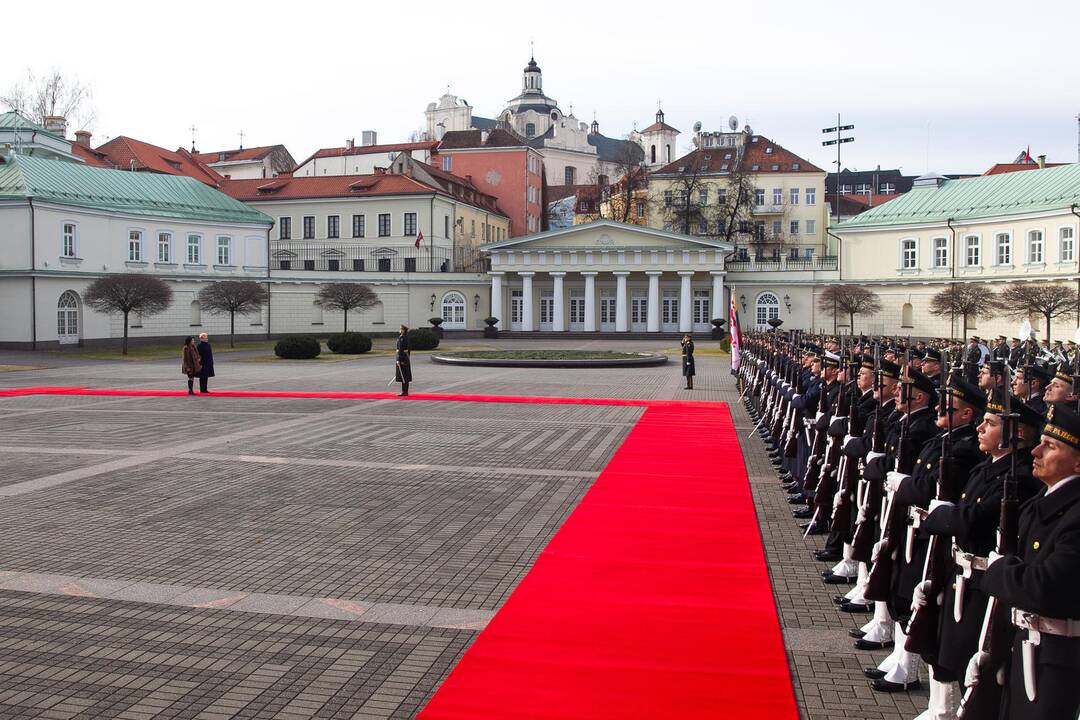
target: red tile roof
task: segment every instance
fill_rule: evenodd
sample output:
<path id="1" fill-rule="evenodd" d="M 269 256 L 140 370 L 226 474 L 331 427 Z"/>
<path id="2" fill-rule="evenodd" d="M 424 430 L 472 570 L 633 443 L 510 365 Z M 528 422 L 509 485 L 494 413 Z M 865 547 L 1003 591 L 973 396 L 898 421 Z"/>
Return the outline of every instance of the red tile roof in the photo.
<path id="1" fill-rule="evenodd" d="M 163 174 L 192 177 L 212 187 L 218 187 L 224 178 L 199 160 L 185 149 L 181 148 L 175 152 L 125 136 L 119 136 L 96 148 L 96 152 L 104 156 L 117 169 L 155 172 Z"/>
<path id="2" fill-rule="evenodd" d="M 653 132 L 666 130 L 677 133 L 681 132 L 666 123 L 660 122 L 656 122 L 639 132 L 644 133 Z"/>
<path id="3" fill-rule="evenodd" d="M 825 171 L 760 134 L 746 139 L 743 149 L 743 155 L 739 169 L 745 173 L 759 174 L 774 172 L 790 173 L 794 172 L 811 173 L 821 173 Z M 655 174 L 674 174 L 682 172 L 679 168 L 698 167 L 702 173 L 720 173 L 734 171 L 738 156 L 737 148 L 728 147 L 697 149 L 657 170 Z"/>
<path id="4" fill-rule="evenodd" d="M 76 142 L 72 144 L 72 154 L 82 159 L 86 165 L 112 169 L 117 168 L 114 164 L 110 162 L 107 156 L 103 153 L 88 146 Z"/>
<path id="5" fill-rule="evenodd" d="M 486 133 L 486 139 L 483 130 L 476 129 L 457 131 L 449 131 L 445 133 L 437 148 L 440 151 L 456 149 L 490 147 L 510 147 L 527 146 L 527 141 L 515 133 L 501 128 L 496 128 Z"/>
<path id="6" fill-rule="evenodd" d="M 997 163 L 989 168 L 983 175 L 985 176 L 1002 174 L 1020 171 L 1034 170 L 1043 169 L 1036 163 Z M 1058 167 L 1066 163 L 1045 163 L 1044 168 Z"/>
<path id="7" fill-rule="evenodd" d="M 278 146 L 263 146 L 259 147 L 244 148 L 233 150 L 194 153 L 194 157 L 204 164 L 209 164 L 217 162 L 230 162 L 250 160 L 259 160 L 264 158 L 275 150 Z M 221 159 L 223 152 L 225 157 Z"/>
<path id="8" fill-rule="evenodd" d="M 320 158 L 349 156 L 417 150 L 432 150 L 438 146 L 438 141 L 423 141 L 392 144 L 329 148 L 319 149 L 306 159 L 298 164 L 299 168 L 314 159 Z"/>

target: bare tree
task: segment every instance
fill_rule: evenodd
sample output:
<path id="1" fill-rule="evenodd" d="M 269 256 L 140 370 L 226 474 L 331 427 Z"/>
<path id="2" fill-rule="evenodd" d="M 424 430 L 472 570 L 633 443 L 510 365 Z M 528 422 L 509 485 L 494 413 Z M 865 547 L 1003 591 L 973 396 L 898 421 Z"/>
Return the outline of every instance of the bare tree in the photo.
<path id="1" fill-rule="evenodd" d="M 953 283 L 932 297 L 929 308 L 931 314 L 941 317 L 949 317 L 951 322 L 958 316 L 962 318 L 962 329 L 961 338 L 967 338 L 969 318 L 975 319 L 986 316 L 993 312 L 997 301 L 993 293 L 987 285 L 972 283 Z"/>
<path id="2" fill-rule="evenodd" d="M 818 296 L 818 309 L 824 313 L 832 313 L 834 318 L 834 333 L 837 314 L 848 314 L 850 324 L 849 332 L 854 333 L 854 316 L 859 315 L 874 315 L 881 311 L 882 305 L 879 296 L 875 293 L 861 286 L 855 285 L 830 285 Z"/>
<path id="3" fill-rule="evenodd" d="M 350 310 L 358 309 L 362 311 L 378 305 L 380 301 L 377 294 L 367 285 L 356 283 L 330 283 L 320 287 L 317 295 L 316 302 L 325 309 L 340 310 L 344 312 L 344 326 L 343 331 L 347 333 L 347 318 Z"/>
<path id="4" fill-rule="evenodd" d="M 199 292 L 198 297 L 201 308 L 214 315 L 230 315 L 230 347 L 234 347 L 235 321 L 236 314 L 244 315 L 258 313 L 270 298 L 270 293 L 263 284 L 253 281 L 216 281 L 208 284 Z"/>
<path id="5" fill-rule="evenodd" d="M 172 290 L 163 280 L 151 275 L 129 273 L 106 276 L 93 281 L 84 293 L 84 302 L 94 310 L 108 314 L 118 312 L 123 314 L 123 331 L 122 354 L 127 356 L 128 348 L 129 315 L 133 312 L 142 316 L 147 316 L 161 313 L 170 306 L 172 299 Z"/>
<path id="6" fill-rule="evenodd" d="M 1034 315 L 1042 315 L 1045 321 L 1046 339 L 1051 338 L 1051 320 L 1057 317 L 1067 317 L 1076 315 L 1080 304 L 1080 290 L 1063 284 L 1014 282 L 1004 288 L 998 297 L 997 307 L 1007 316 L 1015 318 L 1027 318 Z"/>
<path id="7" fill-rule="evenodd" d="M 78 129 L 89 129 L 95 118 L 95 112 L 91 104 L 91 92 L 90 87 L 54 68 L 40 76 L 28 69 L 24 80 L 12 86 L 7 93 L 0 95 L 0 103 L 43 126 L 48 116 L 62 116 Z"/>

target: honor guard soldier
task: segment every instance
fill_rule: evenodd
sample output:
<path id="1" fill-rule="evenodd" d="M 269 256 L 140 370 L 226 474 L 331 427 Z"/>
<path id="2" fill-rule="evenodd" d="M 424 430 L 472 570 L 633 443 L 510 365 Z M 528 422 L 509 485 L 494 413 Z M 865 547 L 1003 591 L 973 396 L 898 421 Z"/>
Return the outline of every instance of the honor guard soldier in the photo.
<path id="1" fill-rule="evenodd" d="M 1024 354 L 1024 349 L 1019 338 L 1017 337 L 1012 337 L 1010 341 L 1010 347 L 1008 353 L 1007 361 L 1010 367 L 1015 370 L 1023 360 Z"/>
<path id="2" fill-rule="evenodd" d="M 1049 382 L 1043 395 L 1043 400 L 1049 405 L 1059 402 L 1067 403 L 1075 407 L 1079 398 L 1074 394 L 1075 382 L 1075 376 L 1068 366 L 1060 365 L 1054 370 L 1054 374 Z"/>
<path id="3" fill-rule="evenodd" d="M 1008 720 L 1063 720 L 1075 718 L 1080 710 L 1080 416 L 1075 409 L 1060 403 L 1050 406 L 1039 445 L 1033 450 L 1033 474 L 1045 487 L 1021 509 L 1018 552 L 1015 556 L 1001 557 L 994 553 L 979 586 L 1007 607 L 1015 631 L 1001 715 Z M 981 683 L 992 681 L 977 672 L 982 655 L 975 655 L 971 675 Z"/>
<path id="4" fill-rule="evenodd" d="M 1044 388 L 1051 377 L 1051 373 L 1045 366 L 1034 363 L 1017 368 L 1013 383 L 1013 393 L 1041 414 L 1045 414 L 1047 406 L 1042 397 Z"/>
<path id="5" fill-rule="evenodd" d="M 992 359 L 1000 361 L 1007 361 L 1009 354 L 1009 349 L 1006 344 L 1006 337 L 1003 335 L 999 335 L 996 340 L 994 347 L 991 352 Z"/>

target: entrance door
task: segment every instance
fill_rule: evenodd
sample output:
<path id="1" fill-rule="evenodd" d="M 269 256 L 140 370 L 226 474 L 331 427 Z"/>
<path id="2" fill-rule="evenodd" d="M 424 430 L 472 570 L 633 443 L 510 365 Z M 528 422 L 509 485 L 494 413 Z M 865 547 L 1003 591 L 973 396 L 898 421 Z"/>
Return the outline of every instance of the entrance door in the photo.
<path id="1" fill-rule="evenodd" d="M 67 291 L 59 298 L 57 309 L 57 327 L 59 344 L 79 344 L 79 324 L 78 299 L 74 292 Z"/>
<path id="2" fill-rule="evenodd" d="M 633 290 L 631 296 L 631 330 L 635 332 L 645 332 L 647 329 L 647 312 L 648 298 L 646 290 Z"/>
<path id="3" fill-rule="evenodd" d="M 522 321 L 523 315 L 523 290 L 511 290 L 510 315 L 510 329 L 513 331 L 519 331 L 523 329 L 523 325 Z"/>
<path id="4" fill-rule="evenodd" d="M 584 327 L 585 311 L 585 304 L 584 289 L 571 289 L 569 301 L 569 329 L 572 331 L 583 331 Z"/>
<path id="5" fill-rule="evenodd" d="M 692 327 L 694 332 L 708 332 L 711 326 L 710 323 L 710 290 L 693 290 L 693 323 Z"/>
<path id="6" fill-rule="evenodd" d="M 444 296 L 441 307 L 443 322 L 441 327 L 445 329 L 465 329 L 466 325 L 466 318 L 465 301 L 464 296 L 456 292 L 450 292 Z"/>
<path id="7" fill-rule="evenodd" d="M 616 299 L 614 290 L 606 289 L 601 291 L 600 304 L 600 331 L 615 331 L 616 307 Z"/>
<path id="8" fill-rule="evenodd" d="M 553 327 L 554 303 L 553 289 L 541 289 L 539 309 L 539 329 L 542 331 L 551 331 Z"/>
<path id="9" fill-rule="evenodd" d="M 662 330 L 666 332 L 677 332 L 679 328 L 679 289 L 663 290 L 662 311 Z"/>

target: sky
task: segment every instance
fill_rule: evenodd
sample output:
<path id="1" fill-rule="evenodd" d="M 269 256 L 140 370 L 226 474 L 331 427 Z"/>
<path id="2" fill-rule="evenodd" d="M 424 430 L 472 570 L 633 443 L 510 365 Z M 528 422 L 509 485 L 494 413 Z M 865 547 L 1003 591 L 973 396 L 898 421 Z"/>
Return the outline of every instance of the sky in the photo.
<path id="1" fill-rule="evenodd" d="M 532 42 L 548 95 L 585 122 L 596 116 L 603 133 L 617 138 L 651 123 L 660 100 L 668 123 L 681 130 L 680 150 L 687 148 L 697 120 L 708 130 L 725 129 L 731 116 L 828 171 L 835 171 L 835 148 L 823 148 L 821 128 L 853 123 L 855 141 L 843 146 L 843 165 L 852 169 L 901 168 L 904 174 L 981 172 L 1027 148 L 1053 162 L 1077 162 L 1080 66 L 1076 53 L 1080 2 L 912 1 L 890 4 L 771 0 L 767 3 L 663 2 L 519 3 L 427 2 L 222 2 L 154 3 L 100 2 L 88 18 L 86 4 L 57 0 L 31 26 L 5 36 L 0 92 L 20 81 L 28 69 L 41 73 L 55 68 L 90 87 L 95 115 L 93 145 L 123 134 L 172 149 L 191 146 L 193 124 L 199 151 L 236 148 L 242 130 L 244 146 L 285 144 L 298 162 L 321 147 L 337 147 L 374 129 L 380 143 L 401 141 L 424 125 L 424 109 L 448 88 L 474 106 L 475 114 L 492 118 L 518 92 Z"/>

